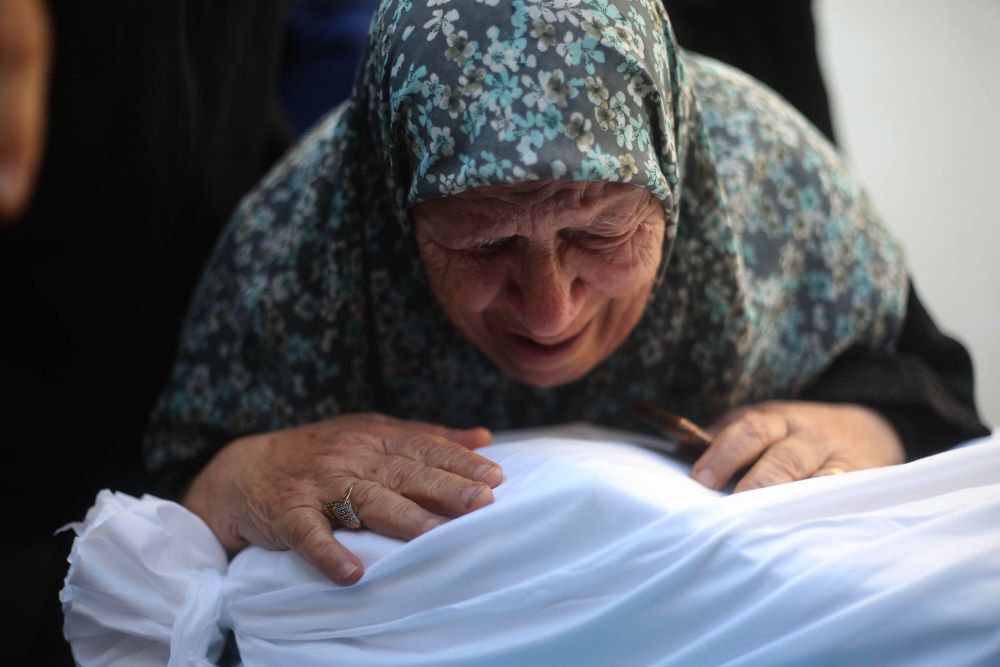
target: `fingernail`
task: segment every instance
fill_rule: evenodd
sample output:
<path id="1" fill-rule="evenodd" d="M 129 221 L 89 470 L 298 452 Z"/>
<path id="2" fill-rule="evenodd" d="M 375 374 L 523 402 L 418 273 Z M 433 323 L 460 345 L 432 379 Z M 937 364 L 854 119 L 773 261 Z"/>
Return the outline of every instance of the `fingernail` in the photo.
<path id="1" fill-rule="evenodd" d="M 433 517 L 435 518 L 430 518 L 425 521 L 422 526 L 422 533 L 425 533 L 437 527 L 446 523 L 446 520 L 438 517 Z"/>
<path id="2" fill-rule="evenodd" d="M 11 206 L 15 203 L 15 198 L 19 196 L 21 187 L 21 171 L 13 161 L 3 159 L 0 163 L 0 205 Z"/>
<path id="3" fill-rule="evenodd" d="M 468 508 L 482 492 L 484 488 L 482 485 L 469 486 L 461 492 L 461 499 L 465 507 Z"/>
<path id="4" fill-rule="evenodd" d="M 476 481 L 485 481 L 487 477 L 495 474 L 498 470 L 497 466 L 488 464 L 484 464 L 474 469 L 473 476 Z"/>
<path id="5" fill-rule="evenodd" d="M 349 581 L 359 568 L 355 563 L 348 561 L 341 564 L 338 571 L 339 576 L 342 581 Z"/>
<path id="6" fill-rule="evenodd" d="M 702 468 L 693 473 L 693 478 L 704 486 L 710 488 L 714 489 L 717 481 L 716 477 L 710 468 Z"/>

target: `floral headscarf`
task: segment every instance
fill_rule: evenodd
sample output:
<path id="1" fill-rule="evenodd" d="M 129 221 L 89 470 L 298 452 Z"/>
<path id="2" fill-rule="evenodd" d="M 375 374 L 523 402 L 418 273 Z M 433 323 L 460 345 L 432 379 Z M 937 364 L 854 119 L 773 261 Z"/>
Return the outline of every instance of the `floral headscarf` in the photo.
<path id="1" fill-rule="evenodd" d="M 630 405 L 641 397 L 704 421 L 737 404 L 797 394 L 849 346 L 891 349 L 902 320 L 907 279 L 899 251 L 871 211 L 868 201 L 825 140 L 775 95 L 733 69 L 678 50 L 660 0 L 383 0 L 374 20 L 366 57 L 350 103 L 332 113 L 247 197 L 222 237 L 194 298 L 173 373 L 157 408 L 147 443 L 147 460 L 153 468 L 217 448 L 237 436 L 368 410 L 458 426 L 481 425 L 497 429 L 582 419 L 628 427 Z M 482 185 L 534 179 L 616 180 L 643 186 L 663 203 L 668 225 L 659 279 L 639 324 L 618 350 L 580 381 L 552 389 L 531 388 L 506 377 L 449 323 L 430 291 L 409 225 L 407 209 L 418 202 Z"/>

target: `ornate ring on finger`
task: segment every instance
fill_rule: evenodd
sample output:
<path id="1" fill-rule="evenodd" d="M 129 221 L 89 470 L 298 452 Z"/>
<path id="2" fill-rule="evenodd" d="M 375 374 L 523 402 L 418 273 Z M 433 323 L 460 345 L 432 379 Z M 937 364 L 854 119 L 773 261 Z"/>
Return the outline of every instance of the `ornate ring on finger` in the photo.
<path id="1" fill-rule="evenodd" d="M 322 511 L 330 518 L 335 520 L 342 526 L 347 529 L 356 530 L 361 528 L 361 523 L 354 509 L 350 499 L 353 488 L 352 484 L 343 496 L 338 500 L 332 500 L 325 503 Z"/>

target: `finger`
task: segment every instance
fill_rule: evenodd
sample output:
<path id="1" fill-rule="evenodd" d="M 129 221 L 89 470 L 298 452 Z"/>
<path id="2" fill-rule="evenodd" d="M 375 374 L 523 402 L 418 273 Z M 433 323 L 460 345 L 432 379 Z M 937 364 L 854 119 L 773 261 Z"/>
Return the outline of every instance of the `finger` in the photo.
<path id="1" fill-rule="evenodd" d="M 419 432 L 447 439 L 468 448 L 473 449 L 491 444 L 492 440 L 491 432 L 487 428 L 479 427 L 464 429 L 455 429 L 434 423 L 415 420 L 405 420 L 381 414 L 373 413 L 371 417 L 378 421 L 405 429 Z"/>
<path id="2" fill-rule="evenodd" d="M 375 482 L 361 480 L 354 484 L 351 501 L 363 526 L 381 534 L 406 540 L 412 539 L 446 522 L 445 518 L 432 513 L 410 500 Z"/>
<path id="3" fill-rule="evenodd" d="M 814 475 L 828 457 L 820 444 L 814 441 L 792 436 L 769 447 L 736 486 L 734 492 L 740 492 L 804 479 Z"/>
<path id="4" fill-rule="evenodd" d="M 468 429 L 449 429 L 445 437 L 461 445 L 470 449 L 474 449 L 492 444 L 492 436 L 491 431 L 483 427 L 475 427 Z"/>
<path id="5" fill-rule="evenodd" d="M 781 414 L 761 409 L 749 409 L 737 419 L 724 428 L 714 440 L 708 449 L 694 464 L 692 470 L 692 477 L 707 487 L 717 489 L 725 485 L 737 471 L 757 460 L 766 448 L 788 436 L 788 423 Z"/>
<path id="6" fill-rule="evenodd" d="M 492 490 L 488 484 L 480 482 L 471 482 L 468 478 L 443 470 L 425 465 L 421 462 L 407 457 L 392 456 L 384 460 L 377 470 L 377 479 L 384 487 L 412 500 L 427 509 L 435 513 L 456 516 L 481 508 L 493 502 Z"/>
<path id="7" fill-rule="evenodd" d="M 411 431 L 400 431 L 386 437 L 386 452 L 391 455 L 407 457 L 432 467 L 439 468 L 477 482 L 482 482 L 494 488 L 503 480 L 502 470 L 497 464 L 484 457 L 454 443 L 448 439 Z"/>
<path id="8" fill-rule="evenodd" d="M 47 79 L 49 62 L 49 37 L 47 16 L 40 0 L 10 0 L 0 3 L 0 221 L 10 220 L 21 211 L 26 202 L 41 157 L 45 120 Z"/>
<path id="9" fill-rule="evenodd" d="M 363 574 L 363 567 L 359 559 L 334 538 L 329 521 L 318 508 L 298 507 L 289 511 L 275 526 L 275 534 L 282 546 L 300 554 L 335 583 L 342 585 L 349 585 L 357 582 Z"/>

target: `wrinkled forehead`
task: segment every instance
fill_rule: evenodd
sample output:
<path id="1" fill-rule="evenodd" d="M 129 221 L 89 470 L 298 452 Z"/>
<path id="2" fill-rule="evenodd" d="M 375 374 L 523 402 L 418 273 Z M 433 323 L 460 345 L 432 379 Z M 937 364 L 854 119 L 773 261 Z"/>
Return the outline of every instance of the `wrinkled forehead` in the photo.
<path id="1" fill-rule="evenodd" d="M 428 231 L 464 230 L 470 233 L 498 228 L 532 227 L 542 224 L 558 228 L 565 227 L 601 226 L 605 229 L 663 213 L 662 204 L 645 189 L 636 185 L 597 181 L 541 180 L 518 183 L 482 186 L 454 195 L 440 197 L 422 202 L 411 208 L 411 215 L 419 228 Z"/>
<path id="2" fill-rule="evenodd" d="M 408 205 L 485 186 L 544 180 L 599 181 L 636 184 L 664 202 L 671 198 L 676 159 L 671 108 L 676 86 L 672 76 L 675 54 L 660 1 L 652 0 L 388 0 L 383 4 L 375 35 L 384 49 L 384 75 L 378 112 L 384 124 L 389 165 Z"/>

